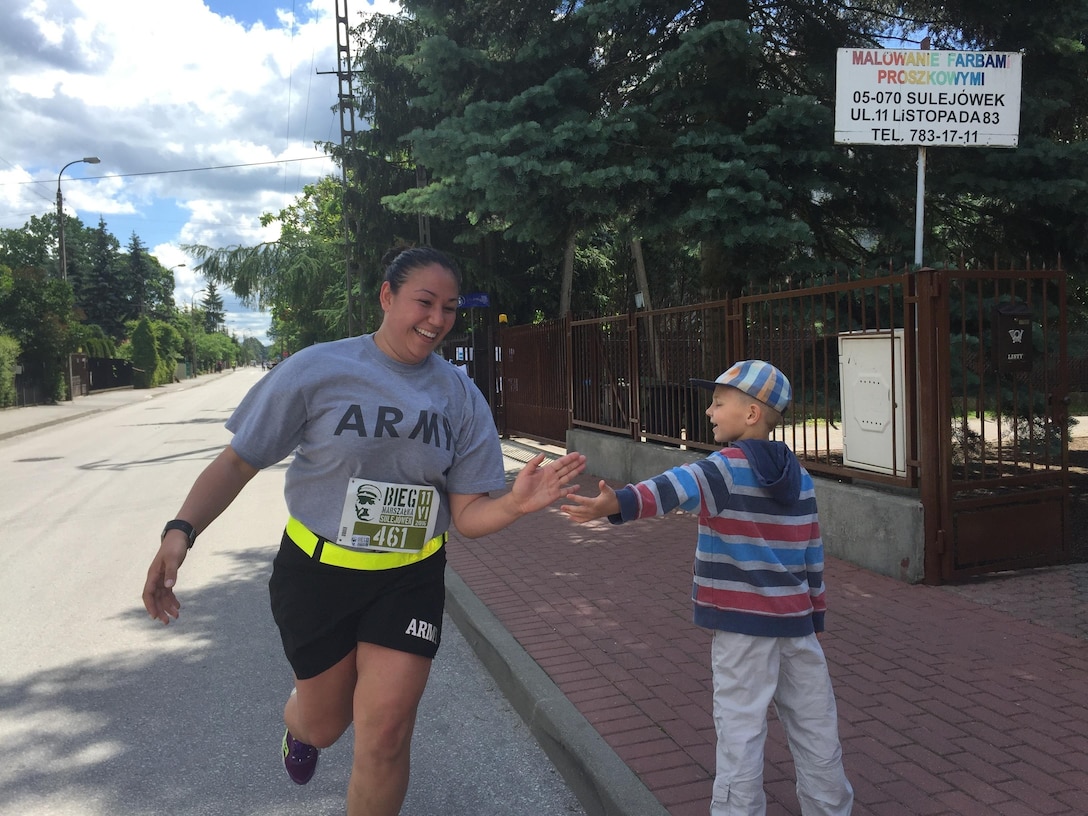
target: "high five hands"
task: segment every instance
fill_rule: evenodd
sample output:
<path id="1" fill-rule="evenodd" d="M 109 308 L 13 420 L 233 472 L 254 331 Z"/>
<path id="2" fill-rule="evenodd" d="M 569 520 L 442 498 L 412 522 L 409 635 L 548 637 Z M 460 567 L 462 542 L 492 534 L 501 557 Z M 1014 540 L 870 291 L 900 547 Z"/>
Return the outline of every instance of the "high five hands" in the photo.
<path id="1" fill-rule="evenodd" d="M 575 495 L 567 496 L 575 504 L 564 504 L 559 509 L 577 523 L 583 523 L 619 513 L 620 508 L 615 492 L 604 480 L 600 480 L 598 484 L 599 494 L 594 497 Z"/>
<path id="2" fill-rule="evenodd" d="M 584 471 L 586 459 L 582 453 L 571 452 L 542 467 L 546 454 L 540 453 L 529 460 L 518 474 L 511 488 L 511 492 L 521 512 L 528 513 L 544 508 L 557 499 L 568 498 L 577 492 L 579 486 L 567 484 Z"/>

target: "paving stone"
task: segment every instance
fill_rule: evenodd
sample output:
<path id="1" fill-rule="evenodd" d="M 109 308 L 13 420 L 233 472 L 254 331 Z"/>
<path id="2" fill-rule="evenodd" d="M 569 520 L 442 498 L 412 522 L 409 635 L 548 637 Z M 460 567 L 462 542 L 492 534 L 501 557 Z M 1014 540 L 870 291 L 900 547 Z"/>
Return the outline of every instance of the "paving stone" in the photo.
<path id="1" fill-rule="evenodd" d="M 831 557 L 826 562 L 830 628 L 823 642 L 839 701 L 845 766 L 856 790 L 855 816 L 973 816 L 977 814 L 1080 816 L 1087 812 L 1088 748 L 1088 563 L 1004 574 L 946 587 L 908 585 Z M 524 518 L 500 534 L 467 541 L 454 534 L 449 549 L 449 565 L 574 702 L 602 736 L 623 757 L 672 816 L 705 816 L 709 808 L 715 737 L 711 718 L 710 633 L 691 624 L 690 587 L 696 521 L 682 514 L 624 525 L 574 525 L 554 507 Z M 780 724 L 771 713 L 767 748 L 768 816 L 800 816 L 788 747 Z M 582 494 L 596 494 L 596 476 L 580 479 Z"/>

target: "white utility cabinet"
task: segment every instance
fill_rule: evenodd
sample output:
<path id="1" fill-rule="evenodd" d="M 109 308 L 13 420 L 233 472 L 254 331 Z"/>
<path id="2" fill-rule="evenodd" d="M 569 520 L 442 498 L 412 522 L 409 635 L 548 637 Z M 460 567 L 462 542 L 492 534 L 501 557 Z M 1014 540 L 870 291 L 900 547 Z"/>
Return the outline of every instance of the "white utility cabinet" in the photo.
<path id="1" fill-rule="evenodd" d="M 905 475 L 905 449 L 903 329 L 850 332 L 838 335 L 839 365 L 843 439 L 843 461 L 845 466 L 897 476 Z"/>

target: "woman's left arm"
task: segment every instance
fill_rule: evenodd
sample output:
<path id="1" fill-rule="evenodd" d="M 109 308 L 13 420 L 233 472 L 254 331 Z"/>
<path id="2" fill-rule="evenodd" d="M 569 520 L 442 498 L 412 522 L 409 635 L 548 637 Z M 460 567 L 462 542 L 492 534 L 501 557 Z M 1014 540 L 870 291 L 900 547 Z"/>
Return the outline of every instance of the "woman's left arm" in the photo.
<path id="1" fill-rule="evenodd" d="M 535 456 L 521 469 L 509 491 L 497 497 L 492 497 L 487 494 L 449 494 L 452 521 L 458 532 L 467 538 L 477 538 L 503 529 L 524 515 L 544 508 L 556 500 L 577 492 L 579 486 L 567 484 L 585 470 L 585 456 L 574 451 L 542 467 L 545 457 L 542 453 Z"/>

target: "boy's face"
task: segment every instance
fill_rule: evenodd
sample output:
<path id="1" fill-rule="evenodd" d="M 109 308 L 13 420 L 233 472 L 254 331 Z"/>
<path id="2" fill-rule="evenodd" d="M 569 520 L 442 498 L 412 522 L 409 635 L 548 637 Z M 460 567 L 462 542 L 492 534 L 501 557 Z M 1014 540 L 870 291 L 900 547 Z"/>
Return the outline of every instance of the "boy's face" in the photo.
<path id="1" fill-rule="evenodd" d="M 762 427 L 762 413 L 758 402 L 734 387 L 718 385 L 714 390 L 710 404 L 705 413 L 710 421 L 715 442 L 722 445 L 739 440 L 753 438 L 763 438 L 759 432 Z"/>

